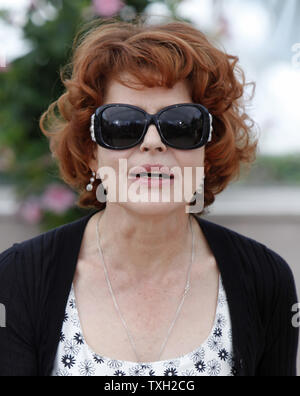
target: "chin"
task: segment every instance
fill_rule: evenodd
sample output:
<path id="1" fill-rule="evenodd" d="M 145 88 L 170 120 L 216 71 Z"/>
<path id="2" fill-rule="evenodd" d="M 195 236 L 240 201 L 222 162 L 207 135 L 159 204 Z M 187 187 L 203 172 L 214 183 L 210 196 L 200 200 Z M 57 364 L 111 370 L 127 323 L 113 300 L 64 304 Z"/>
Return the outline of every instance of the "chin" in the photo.
<path id="1" fill-rule="evenodd" d="M 122 202 L 117 204 L 123 208 L 128 211 L 135 215 L 144 216 L 163 216 L 170 215 L 174 212 L 180 210 L 185 211 L 186 203 L 163 202 L 128 202 L 124 203 Z"/>

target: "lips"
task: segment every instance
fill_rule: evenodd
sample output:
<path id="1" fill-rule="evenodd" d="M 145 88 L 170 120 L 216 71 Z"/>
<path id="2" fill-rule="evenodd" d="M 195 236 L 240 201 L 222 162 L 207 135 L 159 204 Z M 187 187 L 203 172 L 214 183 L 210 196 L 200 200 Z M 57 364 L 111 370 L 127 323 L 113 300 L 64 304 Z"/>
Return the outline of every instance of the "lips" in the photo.
<path id="1" fill-rule="evenodd" d="M 141 173 L 134 175 L 134 174 L 129 176 L 135 176 L 137 178 L 158 178 L 169 179 L 173 179 L 174 177 L 175 176 L 163 173 Z"/>
<path id="2" fill-rule="evenodd" d="M 165 165 L 157 164 L 146 164 L 141 166 L 135 167 L 131 170 L 129 174 L 129 178 L 134 179 L 142 178 L 146 178 L 151 179 L 149 178 L 164 179 L 174 179 L 174 174 L 171 172 L 169 167 Z"/>

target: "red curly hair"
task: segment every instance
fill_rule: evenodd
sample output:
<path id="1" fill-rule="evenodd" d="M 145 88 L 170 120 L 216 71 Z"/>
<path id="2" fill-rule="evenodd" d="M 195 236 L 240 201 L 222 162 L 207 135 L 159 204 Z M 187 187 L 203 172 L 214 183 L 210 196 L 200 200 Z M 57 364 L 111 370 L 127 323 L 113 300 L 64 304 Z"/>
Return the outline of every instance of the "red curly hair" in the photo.
<path id="1" fill-rule="evenodd" d="M 128 71 L 147 87 L 161 86 L 171 88 L 177 82 L 185 79 L 190 83 L 192 100 L 205 106 L 213 116 L 213 140 L 205 147 L 205 208 L 213 203 L 216 195 L 222 191 L 231 181 L 240 175 L 241 164 L 248 166 L 256 159 L 257 140 L 252 133 L 253 121 L 246 113 L 244 93 L 246 84 L 255 87 L 255 83 L 246 83 L 244 73 L 238 65 L 239 58 L 225 53 L 210 43 L 204 34 L 185 21 L 172 20 L 168 23 L 156 25 L 147 25 L 138 18 L 131 22 L 125 22 L 112 18 L 105 20 L 97 20 L 86 26 L 77 34 L 74 42 L 72 60 L 60 72 L 61 79 L 66 89 L 65 93 L 56 101 L 51 104 L 40 120 L 40 128 L 50 141 L 50 148 L 54 157 L 58 160 L 60 175 L 65 182 L 79 193 L 78 206 L 84 208 L 102 208 L 107 204 L 97 201 L 95 191 L 87 192 L 85 188 L 89 181 L 91 172 L 89 163 L 95 151 L 95 143 L 91 140 L 89 131 L 90 119 L 96 108 L 102 105 L 107 82 L 113 77 L 123 84 L 129 86 L 117 77 L 120 72 Z M 102 181 L 96 180 L 96 187 Z"/>

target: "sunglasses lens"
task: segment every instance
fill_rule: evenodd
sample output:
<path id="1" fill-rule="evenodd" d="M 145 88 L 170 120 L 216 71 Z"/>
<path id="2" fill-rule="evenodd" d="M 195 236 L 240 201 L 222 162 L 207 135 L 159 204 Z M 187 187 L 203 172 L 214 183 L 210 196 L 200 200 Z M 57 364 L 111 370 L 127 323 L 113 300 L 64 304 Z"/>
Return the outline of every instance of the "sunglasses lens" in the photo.
<path id="1" fill-rule="evenodd" d="M 158 120 L 162 135 L 166 143 L 178 149 L 192 149 L 195 147 L 199 147 L 205 144 L 205 129 L 207 122 L 204 111 L 198 107 L 189 105 L 180 106 L 169 108 L 161 113 Z M 124 105 L 114 105 L 104 109 L 99 117 L 100 125 L 100 131 L 96 129 L 96 133 L 101 131 L 101 137 L 106 146 L 117 149 L 124 149 L 133 147 L 140 142 L 147 122 L 144 112 Z"/>
<path id="2" fill-rule="evenodd" d="M 160 115 L 159 120 L 163 136 L 169 143 L 178 148 L 183 149 L 191 148 L 200 144 L 203 138 L 204 122 L 204 117 L 201 109 L 191 106 L 180 106 L 180 107 L 168 109 Z"/>
<path id="3" fill-rule="evenodd" d="M 101 126 L 102 138 L 106 145 L 117 148 L 124 148 L 135 145 L 142 135 L 146 121 L 144 114 L 138 110 L 129 108 L 125 106 L 119 106 L 115 107 L 109 107 L 103 111 L 101 119 Z"/>

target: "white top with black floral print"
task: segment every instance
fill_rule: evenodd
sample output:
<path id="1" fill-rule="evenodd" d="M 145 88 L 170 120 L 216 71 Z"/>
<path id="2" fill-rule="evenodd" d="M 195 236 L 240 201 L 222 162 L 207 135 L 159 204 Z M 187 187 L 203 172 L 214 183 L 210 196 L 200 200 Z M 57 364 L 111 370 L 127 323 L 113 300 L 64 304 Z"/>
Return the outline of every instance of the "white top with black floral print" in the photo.
<path id="1" fill-rule="evenodd" d="M 161 361 L 141 363 L 116 360 L 94 353 L 84 340 L 81 326 L 77 309 L 73 284 L 70 292 L 59 344 L 52 374 L 52 376 L 234 376 L 236 373 L 233 355 L 232 340 L 231 322 L 228 304 L 221 276 L 220 277 L 218 302 L 214 324 L 211 333 L 204 343 L 192 352 L 174 359 Z"/>

